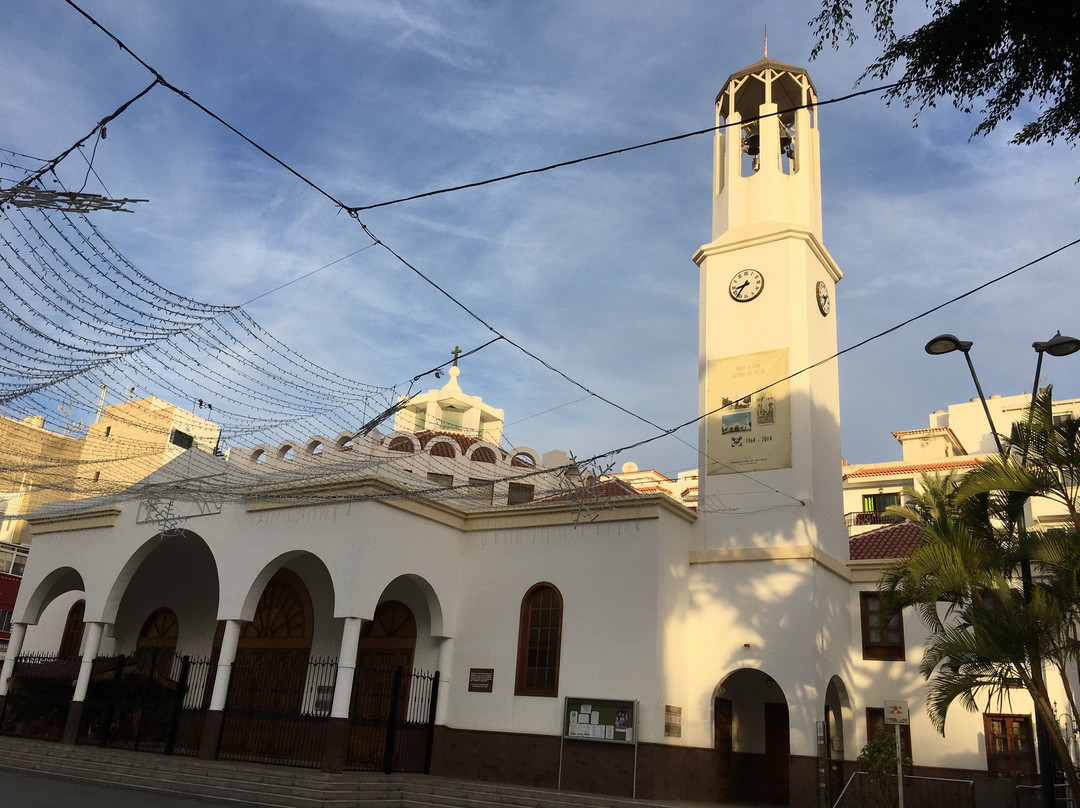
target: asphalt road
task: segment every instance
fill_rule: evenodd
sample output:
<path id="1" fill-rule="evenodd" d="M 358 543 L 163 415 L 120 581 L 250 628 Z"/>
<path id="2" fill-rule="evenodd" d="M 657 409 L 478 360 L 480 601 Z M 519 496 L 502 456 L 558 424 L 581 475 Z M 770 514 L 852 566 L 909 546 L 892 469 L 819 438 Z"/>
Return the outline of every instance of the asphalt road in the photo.
<path id="1" fill-rule="evenodd" d="M 84 783 L 72 780 L 0 769 L 0 804 L 6 808 L 208 808 L 212 806 L 221 807 L 223 803 L 202 799 Z"/>

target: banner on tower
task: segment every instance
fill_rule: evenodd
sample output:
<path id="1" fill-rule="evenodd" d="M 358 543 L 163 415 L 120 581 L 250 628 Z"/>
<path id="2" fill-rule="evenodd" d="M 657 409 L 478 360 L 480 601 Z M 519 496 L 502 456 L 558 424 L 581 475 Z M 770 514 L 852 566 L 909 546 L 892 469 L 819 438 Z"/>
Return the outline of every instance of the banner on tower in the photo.
<path id="1" fill-rule="evenodd" d="M 788 373 L 788 348 L 779 349 L 710 361 L 707 368 L 707 405 L 709 413 L 706 428 L 708 459 L 707 474 L 711 475 L 790 468 L 792 464 L 791 425 Z"/>

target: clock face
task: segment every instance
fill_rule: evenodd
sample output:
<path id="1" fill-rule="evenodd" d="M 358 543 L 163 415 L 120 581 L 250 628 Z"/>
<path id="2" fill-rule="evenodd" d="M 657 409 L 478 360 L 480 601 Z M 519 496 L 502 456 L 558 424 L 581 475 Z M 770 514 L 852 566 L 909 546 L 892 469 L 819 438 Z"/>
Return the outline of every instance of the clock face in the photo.
<path id="1" fill-rule="evenodd" d="M 744 269 L 734 275 L 729 285 L 729 294 L 736 302 L 747 302 L 756 298 L 763 291 L 764 277 L 759 271 L 752 269 Z"/>
<path id="2" fill-rule="evenodd" d="M 831 309 L 831 301 L 827 285 L 822 281 L 818 281 L 816 285 L 816 298 L 818 307 L 822 316 L 827 316 Z"/>

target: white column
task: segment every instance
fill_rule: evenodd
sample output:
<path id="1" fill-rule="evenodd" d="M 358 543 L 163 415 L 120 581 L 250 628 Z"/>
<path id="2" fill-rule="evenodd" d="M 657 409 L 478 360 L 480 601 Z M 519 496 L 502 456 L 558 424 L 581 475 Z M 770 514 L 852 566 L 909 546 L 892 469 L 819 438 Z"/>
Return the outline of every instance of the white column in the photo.
<path id="1" fill-rule="evenodd" d="M 357 617 L 345 617 L 340 650 L 338 660 L 335 686 L 331 712 L 331 718 L 348 718 L 349 714 L 358 648 L 358 642 L 363 620 Z"/>
<path id="2" fill-rule="evenodd" d="M 99 650 L 105 624 L 100 622 L 86 622 L 84 648 L 77 681 L 72 702 L 84 702 L 92 672 L 93 664 Z"/>
<path id="3" fill-rule="evenodd" d="M 6 654 L 0 673 L 0 696 L 6 695 L 8 691 L 8 682 L 12 674 L 16 659 L 21 652 L 27 624 L 23 623 L 14 623 L 11 628 L 10 637 Z"/>
<path id="4" fill-rule="evenodd" d="M 445 724 L 449 707 L 449 700 L 446 696 L 449 688 L 450 672 L 453 668 L 454 646 L 452 637 L 444 636 L 437 638 L 439 642 L 438 651 L 438 668 L 440 675 L 438 700 L 436 712 L 436 724 Z"/>
<path id="5" fill-rule="evenodd" d="M 235 660 L 242 622 L 241 620 L 227 620 L 225 626 L 209 710 L 214 711 L 224 711 L 227 696 L 232 665 Z"/>

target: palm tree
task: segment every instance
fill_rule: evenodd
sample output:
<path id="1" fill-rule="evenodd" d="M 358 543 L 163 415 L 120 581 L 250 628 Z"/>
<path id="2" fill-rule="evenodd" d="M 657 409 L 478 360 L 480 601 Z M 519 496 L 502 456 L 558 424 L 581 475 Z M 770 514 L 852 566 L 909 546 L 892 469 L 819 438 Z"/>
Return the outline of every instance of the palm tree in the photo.
<path id="1" fill-rule="evenodd" d="M 887 570 L 879 585 L 886 611 L 894 614 L 905 606 L 915 609 L 931 631 L 919 670 L 930 683 L 926 710 L 937 729 L 944 734 L 946 715 L 955 701 L 968 710 L 978 711 L 981 704 L 1006 699 L 1018 684 L 1027 690 L 1050 735 L 1050 740 L 1062 761 L 1074 795 L 1080 796 L 1080 787 L 1065 738 L 1059 728 L 1041 664 L 1032 660 L 1050 662 L 1063 678 L 1071 706 L 1074 700 L 1064 677 L 1066 661 L 1076 658 L 1078 647 L 1069 630 L 1076 615 L 1076 572 L 1080 572 L 1080 553 L 1066 548 L 1060 537 L 1053 536 L 1025 545 L 1044 573 L 1029 597 L 1016 570 L 1016 545 L 978 535 L 959 519 L 944 522 L 927 524 L 922 544 Z"/>
<path id="2" fill-rule="evenodd" d="M 945 521 L 956 516 L 959 512 L 957 469 L 950 469 L 946 475 L 924 473 L 920 475 L 918 488 L 909 486 L 903 488 L 902 493 L 904 499 L 902 505 L 889 505 L 884 513 L 922 524 Z"/>
<path id="3" fill-rule="evenodd" d="M 952 474 L 936 479 L 923 478 L 922 493 L 910 492 L 907 507 L 890 510 L 925 525 L 923 543 L 885 573 L 879 585 L 885 608 L 893 614 L 906 606 L 916 610 L 932 632 L 919 670 L 930 683 L 928 714 L 943 734 L 947 709 L 958 700 L 966 709 L 977 710 L 979 697 L 1003 699 L 1018 682 L 1030 695 L 1050 741 L 1062 761 L 1074 798 L 1080 799 L 1080 784 L 1065 739 L 1058 725 L 1047 686 L 1044 666 L 1054 667 L 1075 719 L 1080 717 L 1065 669 L 1080 658 L 1080 647 L 1071 632 L 1080 616 L 1080 519 L 1077 508 L 1080 489 L 1080 424 L 1070 419 L 1053 423 L 1051 391 L 1038 395 L 1025 422 L 1015 425 L 1000 454 L 984 461 L 957 486 Z M 1070 531 L 1029 531 L 1024 518 L 1026 504 L 1037 496 L 1063 505 L 1071 521 Z"/>

